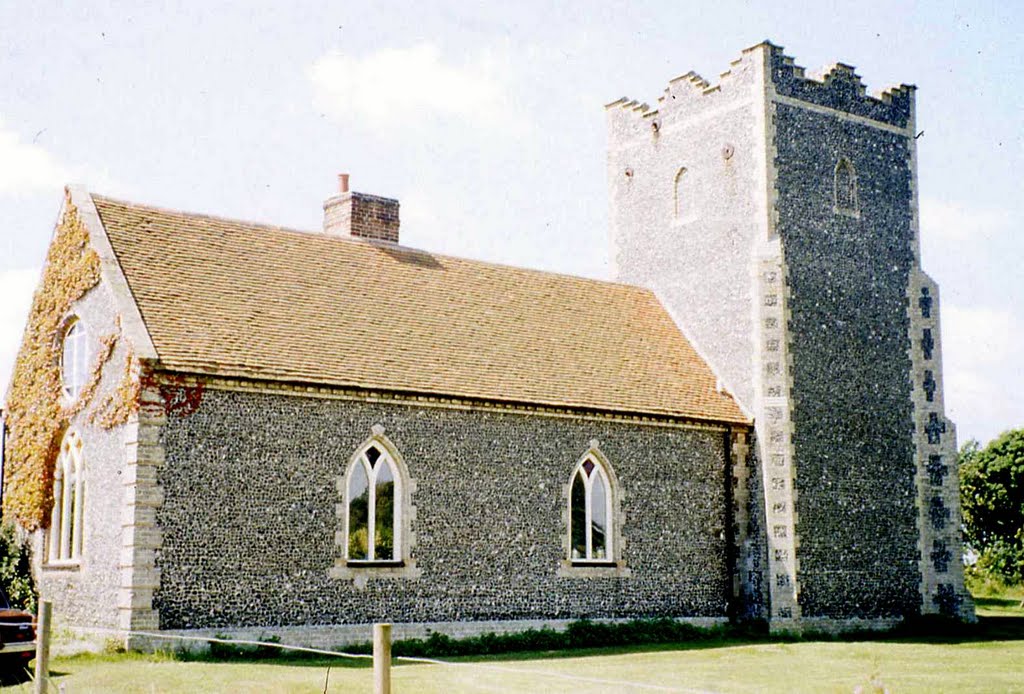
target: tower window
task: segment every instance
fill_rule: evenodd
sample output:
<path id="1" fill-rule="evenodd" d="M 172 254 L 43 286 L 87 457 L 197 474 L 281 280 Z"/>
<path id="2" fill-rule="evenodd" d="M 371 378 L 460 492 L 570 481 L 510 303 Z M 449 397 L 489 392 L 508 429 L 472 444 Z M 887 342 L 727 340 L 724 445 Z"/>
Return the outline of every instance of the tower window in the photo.
<path id="1" fill-rule="evenodd" d="M 690 214 L 689 206 L 693 204 L 692 196 L 688 195 L 691 182 L 692 175 L 688 176 L 686 167 L 681 167 L 678 171 L 675 177 L 673 187 L 673 217 L 678 220 Z"/>
<path id="2" fill-rule="evenodd" d="M 834 173 L 834 209 L 836 213 L 854 216 L 859 216 L 858 196 L 856 172 L 851 162 L 845 158 L 841 158 L 836 165 Z"/>

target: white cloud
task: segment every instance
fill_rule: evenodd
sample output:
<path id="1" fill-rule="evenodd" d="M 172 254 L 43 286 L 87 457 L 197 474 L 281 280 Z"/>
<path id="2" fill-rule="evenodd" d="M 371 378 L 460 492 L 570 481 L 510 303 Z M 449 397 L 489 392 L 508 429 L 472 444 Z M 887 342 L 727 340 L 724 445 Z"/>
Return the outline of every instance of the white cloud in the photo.
<path id="1" fill-rule="evenodd" d="M 456 123 L 472 129 L 517 132 L 523 129 L 523 119 L 511 98 L 502 63 L 497 53 L 482 53 L 472 61 L 461 64 L 447 63 L 437 47 L 427 42 L 407 48 L 387 48 L 363 57 L 356 57 L 335 51 L 320 57 L 307 71 L 313 85 L 315 104 L 336 120 L 362 126 L 380 135 L 395 135 L 419 130 L 425 120 L 438 119 Z"/>
<path id="2" fill-rule="evenodd" d="M 944 242 L 954 242 L 975 241 L 999 235 L 1009 228 L 1012 218 L 1010 211 L 1006 209 L 972 207 L 959 203 L 931 198 L 927 198 L 920 201 L 921 235 L 927 238 Z"/>
<path id="3" fill-rule="evenodd" d="M 989 307 L 966 308 L 952 305 L 943 308 L 943 329 L 946 334 L 945 351 L 978 367 L 988 367 L 1014 360 L 1021 352 L 1024 327 L 1009 310 Z"/>
<path id="4" fill-rule="evenodd" d="M 943 368 L 946 379 L 945 395 L 949 416 L 959 424 L 960 443 L 970 438 L 978 438 L 983 444 L 1006 429 L 1024 427 L 1024 364 L 1020 359 L 1021 347 L 1024 343 L 1024 323 L 1009 310 L 985 306 L 970 308 L 948 305 L 943 308 Z"/>
<path id="5" fill-rule="evenodd" d="M 472 220 L 472 213 L 456 202 L 460 199 L 457 191 L 441 188 L 418 188 L 405 191 L 401 197 L 402 234 L 403 244 L 440 254 L 467 258 L 488 259 L 493 255 L 494 241 L 478 233 L 471 233 L 479 228 Z"/>
<path id="6" fill-rule="evenodd" d="M 23 142 L 19 134 L 8 128 L 0 121 L 0 194 L 23 194 L 51 190 L 60 187 L 70 179 L 69 171 L 42 147 L 32 143 Z"/>
<path id="7" fill-rule="evenodd" d="M 0 403 L 5 396 L 12 369 L 21 341 L 34 290 L 40 276 L 40 269 L 35 268 L 0 271 Z"/>

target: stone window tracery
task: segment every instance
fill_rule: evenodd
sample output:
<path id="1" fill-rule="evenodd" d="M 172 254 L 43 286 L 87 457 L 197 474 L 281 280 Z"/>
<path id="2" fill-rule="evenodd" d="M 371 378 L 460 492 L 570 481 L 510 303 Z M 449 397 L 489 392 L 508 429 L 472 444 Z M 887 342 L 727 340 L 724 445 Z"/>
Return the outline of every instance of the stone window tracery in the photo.
<path id="1" fill-rule="evenodd" d="M 612 486 L 609 477 L 602 463 L 593 456 L 587 456 L 576 468 L 572 476 L 570 498 L 570 554 L 573 563 L 608 562 L 614 558 Z"/>
<path id="2" fill-rule="evenodd" d="M 347 476 L 345 504 L 346 514 L 346 556 L 349 562 L 399 562 L 402 558 L 402 483 L 398 467 L 386 448 L 377 442 L 373 442 L 363 448 L 351 463 Z"/>
<path id="3" fill-rule="evenodd" d="M 48 562 L 53 563 L 73 563 L 79 561 L 82 554 L 84 470 L 83 443 L 79 433 L 72 431 L 66 435 L 61 445 L 54 475 L 53 495 L 54 499 L 48 541 Z"/>
<path id="4" fill-rule="evenodd" d="M 382 424 L 373 424 L 369 438 L 359 445 L 336 480 L 339 502 L 336 506 L 338 524 L 334 540 L 337 553 L 328 574 L 331 578 L 352 581 L 357 590 L 365 589 L 369 582 L 380 579 L 418 579 L 422 573 L 416 562 L 416 534 L 414 527 L 418 513 L 414 502 L 417 484 L 399 450 L 387 436 Z"/>
<path id="5" fill-rule="evenodd" d="M 89 364 L 88 331 L 84 323 L 78 319 L 72 319 L 64 333 L 61 346 L 61 372 L 63 393 L 72 400 L 77 398 L 88 378 Z"/>

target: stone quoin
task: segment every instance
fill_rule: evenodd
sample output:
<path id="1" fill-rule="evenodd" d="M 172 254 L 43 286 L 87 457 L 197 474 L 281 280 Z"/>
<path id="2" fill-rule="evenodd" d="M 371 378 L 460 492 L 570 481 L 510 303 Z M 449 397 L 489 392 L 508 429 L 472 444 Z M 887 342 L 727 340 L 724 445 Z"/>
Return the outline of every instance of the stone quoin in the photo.
<path id="1" fill-rule="evenodd" d="M 396 637 L 509 631 L 582 619 L 676 618 L 704 625 L 763 618 L 775 629 L 881 628 L 924 613 L 974 619 L 961 564 L 955 427 L 944 415 L 939 289 L 920 267 L 914 87 L 905 85 L 870 96 L 852 67 L 838 63 L 819 78 L 808 77 L 779 47 L 766 42 L 744 50 L 714 86 L 693 72 L 671 81 L 655 108 L 625 98 L 607 105 L 612 283 L 437 255 L 400 245 L 398 200 L 353 192 L 346 174 L 324 206 L 323 230 L 306 232 L 134 204 L 69 187 L 47 263 L 87 256 L 100 271 L 50 317 L 52 286 L 40 285 L 7 398 L 4 510 L 33 534 L 37 583 L 66 626 L 120 629 L 131 645 L 147 645 L 130 631 L 280 636 L 290 642 L 333 646 L 366 639 L 370 622 L 393 622 Z M 31 401 L 53 397 L 61 417 L 43 475 L 26 463 L 36 427 Z M 51 364 L 45 389 L 24 364 Z M 85 228 L 88 244 L 61 242 Z"/>

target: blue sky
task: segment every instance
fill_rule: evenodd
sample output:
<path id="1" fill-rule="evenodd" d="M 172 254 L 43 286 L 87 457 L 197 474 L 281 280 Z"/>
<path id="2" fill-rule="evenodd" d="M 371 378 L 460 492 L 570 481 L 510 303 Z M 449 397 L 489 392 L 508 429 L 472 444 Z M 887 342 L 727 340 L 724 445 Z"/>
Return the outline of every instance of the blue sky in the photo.
<path id="1" fill-rule="evenodd" d="M 960 437 L 987 440 L 1007 428 L 1024 426 L 1024 285 L 1021 281 L 1024 148 L 1024 60 L 1018 37 L 1024 32 L 1024 4 L 1002 2 L 839 3 L 745 2 L 684 3 L 637 1 L 626 3 L 421 3 L 11 2 L 0 5 L 0 382 L 3 392 L 66 181 L 82 183 L 94 191 L 159 205 L 311 229 L 321 225 L 323 199 L 334 191 L 336 173 L 350 171 L 354 189 L 401 199 L 403 243 L 433 251 L 601 278 L 608 277 L 604 104 L 624 95 L 653 103 L 670 78 L 694 69 L 713 82 L 744 47 L 770 38 L 811 71 L 838 60 L 855 65 L 871 90 L 905 82 L 917 84 L 923 261 L 942 288 L 947 413 L 958 425 Z"/>

